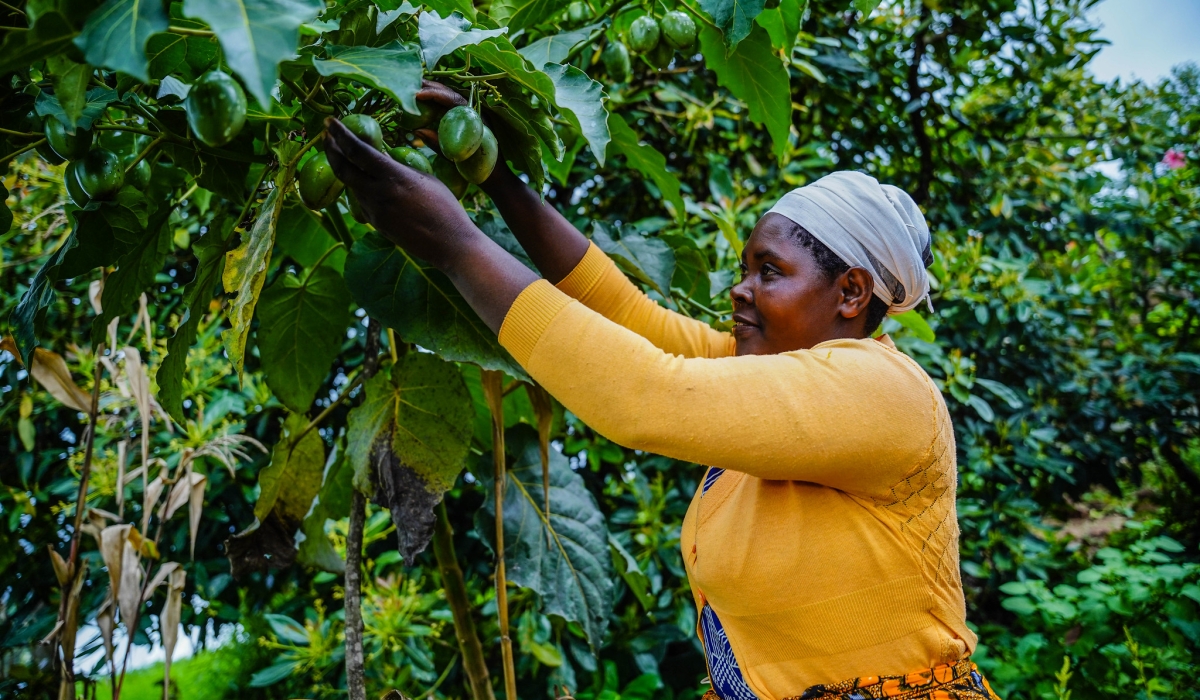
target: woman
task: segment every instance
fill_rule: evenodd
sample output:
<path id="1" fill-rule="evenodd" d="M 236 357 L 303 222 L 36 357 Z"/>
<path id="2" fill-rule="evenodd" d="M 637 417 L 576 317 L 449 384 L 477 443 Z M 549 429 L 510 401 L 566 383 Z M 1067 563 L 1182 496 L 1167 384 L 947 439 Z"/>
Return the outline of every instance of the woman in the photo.
<path id="1" fill-rule="evenodd" d="M 655 304 L 631 284 L 607 257 L 501 163 L 483 187 L 544 277 L 540 278 L 479 231 L 450 191 L 436 179 L 396 163 L 329 119 L 327 156 L 338 177 L 353 190 L 368 218 L 383 235 L 446 273 L 473 308 L 527 372 L 587 424 L 618 444 L 710 466 L 684 520 L 682 546 L 715 695 L 722 700 L 897 697 L 994 698 L 969 659 L 977 638 L 966 625 L 957 551 L 955 444 L 948 412 L 935 383 L 886 337 L 870 339 L 885 314 L 913 309 L 928 293 L 929 231 L 909 196 L 859 173 L 839 173 L 788 194 L 758 222 L 743 251 L 742 280 L 732 289 L 735 328 L 727 335 Z M 451 106 L 463 98 L 429 82 L 417 97 Z"/>

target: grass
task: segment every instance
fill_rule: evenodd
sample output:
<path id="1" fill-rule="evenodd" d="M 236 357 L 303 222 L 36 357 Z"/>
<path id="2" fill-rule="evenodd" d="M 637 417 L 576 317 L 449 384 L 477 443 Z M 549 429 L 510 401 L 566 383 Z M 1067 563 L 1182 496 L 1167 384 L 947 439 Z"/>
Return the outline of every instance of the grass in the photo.
<path id="1" fill-rule="evenodd" d="M 228 678 L 227 667 L 232 659 L 218 651 L 203 651 L 191 657 L 173 662 L 171 672 L 173 691 L 169 700 L 219 700 L 230 697 L 229 690 L 219 679 Z M 159 662 L 127 673 L 122 688 L 120 700 L 162 700 L 163 663 Z M 97 686 L 95 696 L 96 700 L 109 700 L 113 697 L 110 683 L 106 680 Z"/>

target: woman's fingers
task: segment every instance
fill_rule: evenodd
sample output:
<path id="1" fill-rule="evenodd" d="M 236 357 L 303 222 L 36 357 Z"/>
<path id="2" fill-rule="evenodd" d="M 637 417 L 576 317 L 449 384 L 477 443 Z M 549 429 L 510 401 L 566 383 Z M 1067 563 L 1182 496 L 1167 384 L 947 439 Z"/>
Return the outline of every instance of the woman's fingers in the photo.
<path id="1" fill-rule="evenodd" d="M 326 125 L 329 135 L 343 156 L 361 170 L 368 174 L 382 175 L 381 170 L 387 169 L 388 165 L 395 161 L 360 139 L 346 128 L 340 121 L 331 117 L 326 119 Z"/>
<path id="2" fill-rule="evenodd" d="M 425 144 L 441 155 L 440 143 L 436 129 L 422 128 L 414 131 L 414 135 L 418 136 Z"/>
<path id="3" fill-rule="evenodd" d="M 425 79 L 422 83 L 422 87 L 416 94 L 416 99 L 430 101 L 448 108 L 469 104 L 465 98 L 441 83 Z"/>
<path id="4" fill-rule="evenodd" d="M 346 157 L 340 148 L 336 138 L 326 138 L 326 156 L 330 165 L 338 179 L 353 189 L 359 189 L 371 183 L 371 178 Z"/>

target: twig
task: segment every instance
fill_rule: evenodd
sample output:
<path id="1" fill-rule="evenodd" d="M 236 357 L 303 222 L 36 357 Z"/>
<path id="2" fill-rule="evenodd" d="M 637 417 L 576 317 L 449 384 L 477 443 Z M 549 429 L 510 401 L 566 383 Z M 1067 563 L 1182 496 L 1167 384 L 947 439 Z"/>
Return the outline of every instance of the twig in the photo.
<path id="1" fill-rule="evenodd" d="M 156 138 L 143 150 L 136 157 L 126 168 L 125 172 L 127 174 L 133 170 L 145 157 L 165 139 L 164 135 L 161 134 Z"/>
<path id="2" fill-rule="evenodd" d="M 211 37 L 216 36 L 214 32 L 210 30 L 198 29 L 176 26 L 169 26 L 167 30 L 168 32 L 186 36 L 207 37 Z"/>
<path id="3" fill-rule="evenodd" d="M 497 79 L 507 77 L 508 73 L 495 73 L 483 75 L 477 75 L 465 74 L 459 71 L 433 71 L 429 74 L 436 76 L 447 77 L 463 82 L 482 81 Z"/>
<path id="4" fill-rule="evenodd" d="M 25 146 L 15 151 L 0 158 L 0 163 L 4 163 L 14 158 L 47 142 L 47 138 L 42 138 Z"/>
<path id="5" fill-rule="evenodd" d="M 17 13 L 24 17 L 27 16 L 25 12 L 19 8 L 1 0 L 0 1 L 0 5 L 8 9 L 13 12 Z"/>
<path id="6" fill-rule="evenodd" d="M 285 83 L 296 95 L 300 97 L 304 103 L 314 110 L 323 114 L 335 114 L 335 110 L 331 107 L 314 101 L 308 96 L 308 92 L 303 89 L 292 80 L 280 74 L 281 81 Z M 319 80 L 318 86 L 322 85 Z"/>
<path id="7" fill-rule="evenodd" d="M 13 136 L 32 138 L 33 137 L 40 136 L 42 135 L 35 132 L 24 132 L 1 128 L 0 129 L 0 134 L 5 134 Z"/>

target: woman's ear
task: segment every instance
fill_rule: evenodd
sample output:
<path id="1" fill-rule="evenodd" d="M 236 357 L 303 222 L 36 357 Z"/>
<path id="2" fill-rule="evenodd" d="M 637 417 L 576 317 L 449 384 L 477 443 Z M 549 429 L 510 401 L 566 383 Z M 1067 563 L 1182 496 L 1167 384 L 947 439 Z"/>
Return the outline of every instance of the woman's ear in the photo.
<path id="1" fill-rule="evenodd" d="M 838 309 L 841 316 L 847 319 L 858 318 L 864 314 L 873 296 L 874 281 L 868 271 L 860 267 L 853 267 L 842 274 L 838 281 L 841 294 L 841 302 Z"/>

